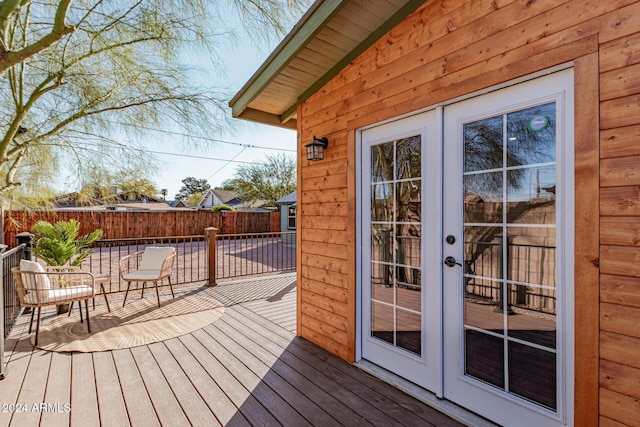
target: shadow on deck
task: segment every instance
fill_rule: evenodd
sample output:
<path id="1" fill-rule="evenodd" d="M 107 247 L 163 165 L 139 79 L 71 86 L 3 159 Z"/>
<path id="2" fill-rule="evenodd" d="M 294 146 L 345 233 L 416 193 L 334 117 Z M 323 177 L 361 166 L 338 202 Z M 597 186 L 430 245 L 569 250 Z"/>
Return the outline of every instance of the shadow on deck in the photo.
<path id="1" fill-rule="evenodd" d="M 7 341 L 8 376 L 0 384 L 0 426 L 112 425 L 121 426 L 187 425 L 206 426 L 220 425 L 259 426 L 283 425 L 302 426 L 359 425 L 456 426 L 460 424 L 395 388 L 326 352 L 295 334 L 295 275 L 285 274 L 257 279 L 222 283 L 215 288 L 218 300 L 226 306 L 221 318 L 204 328 L 171 340 L 128 349 L 89 353 L 57 353 L 34 349 L 28 341 L 28 316 L 21 316 Z"/>

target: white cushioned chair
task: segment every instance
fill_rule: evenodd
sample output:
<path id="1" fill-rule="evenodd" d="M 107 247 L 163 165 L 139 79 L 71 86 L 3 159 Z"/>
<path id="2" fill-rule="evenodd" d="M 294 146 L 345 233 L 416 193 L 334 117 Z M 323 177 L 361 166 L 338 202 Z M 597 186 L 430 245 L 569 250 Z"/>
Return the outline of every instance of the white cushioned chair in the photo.
<path id="1" fill-rule="evenodd" d="M 176 254 L 175 247 L 146 247 L 144 251 L 140 251 L 126 256 L 121 259 L 119 265 L 119 272 L 121 281 L 127 282 L 127 289 L 123 303 L 124 308 L 130 287 L 132 282 L 142 282 L 142 298 L 144 295 L 144 289 L 147 282 L 153 282 L 156 289 L 158 305 L 160 308 L 160 297 L 158 287 L 158 282 L 161 282 L 164 278 L 168 279 L 172 297 L 175 297 L 171 282 L 171 275 Z"/>
<path id="2" fill-rule="evenodd" d="M 21 260 L 20 266 L 11 269 L 14 278 L 19 299 L 21 306 L 32 308 L 29 332 L 31 334 L 34 312 L 37 308 L 37 320 L 35 342 L 37 346 L 39 329 L 41 321 L 41 307 L 85 301 L 85 308 L 88 332 L 90 333 L 90 324 L 88 306 L 88 300 L 93 298 L 95 294 L 95 276 L 91 273 L 82 271 L 76 267 L 44 267 L 35 261 Z M 80 304 L 80 321 L 83 322 L 82 311 L 82 304 Z"/>

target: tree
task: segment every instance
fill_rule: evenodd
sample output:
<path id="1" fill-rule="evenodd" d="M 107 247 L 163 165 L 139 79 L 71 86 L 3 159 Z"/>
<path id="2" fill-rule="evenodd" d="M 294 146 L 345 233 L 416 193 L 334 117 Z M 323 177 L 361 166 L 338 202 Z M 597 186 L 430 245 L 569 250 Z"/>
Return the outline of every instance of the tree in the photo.
<path id="1" fill-rule="evenodd" d="M 133 169 L 111 172 L 105 167 L 96 167 L 90 171 L 87 171 L 82 178 L 82 186 L 79 193 L 94 198 L 101 199 L 120 192 L 134 192 L 154 196 L 159 194 L 155 184 L 140 171 Z"/>
<path id="2" fill-rule="evenodd" d="M 210 57 L 220 74 L 222 65 L 216 59 L 216 47 L 228 41 L 230 32 L 224 23 L 229 10 L 236 10 L 247 30 L 263 36 L 271 28 L 281 32 L 308 1 L 264 0 L 219 0 L 213 3 L 203 0 L 41 0 L 0 0 L 0 142 L 0 195 L 5 195 L 31 175 L 50 180 L 61 168 L 58 163 L 70 158 L 75 168 L 91 169 L 95 164 L 120 164 L 144 153 L 129 149 L 129 143 L 119 142 L 123 135 L 139 135 L 144 126 L 173 129 L 177 126 L 196 134 L 209 134 L 225 124 L 226 95 L 222 89 L 197 87 L 188 67 L 180 62 L 185 53 L 199 48 L 200 57 Z"/>
<path id="3" fill-rule="evenodd" d="M 238 192 L 241 199 L 245 202 L 265 201 L 268 206 L 275 206 L 276 201 L 296 190 L 296 162 L 290 157 L 282 154 L 274 156 L 267 156 L 264 161 L 238 167 L 235 172 L 235 177 L 223 183 L 223 187 L 231 189 Z"/>
<path id="4" fill-rule="evenodd" d="M 164 188 L 160 190 L 160 194 L 162 195 L 164 201 L 165 199 L 166 201 L 166 197 L 168 194 L 168 190 L 165 188 Z"/>
<path id="5" fill-rule="evenodd" d="M 186 200 L 191 196 L 195 194 L 200 194 L 200 199 L 194 203 L 197 203 L 211 187 L 206 179 L 199 179 L 192 177 L 188 177 L 182 180 L 183 185 L 175 196 L 176 200 Z"/>
<path id="6" fill-rule="evenodd" d="M 195 192 L 187 197 L 185 201 L 185 203 L 189 206 L 198 206 L 200 202 L 204 196 L 203 194 L 199 192 Z"/>

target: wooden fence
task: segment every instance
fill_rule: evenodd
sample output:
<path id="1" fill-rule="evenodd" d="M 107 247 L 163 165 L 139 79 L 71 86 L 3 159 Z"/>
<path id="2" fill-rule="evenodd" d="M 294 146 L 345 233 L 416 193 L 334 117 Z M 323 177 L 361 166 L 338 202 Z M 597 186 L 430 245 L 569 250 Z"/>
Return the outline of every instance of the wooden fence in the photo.
<path id="1" fill-rule="evenodd" d="M 195 210 L 190 211 L 156 212 L 124 211 L 126 212 L 110 211 L 4 211 L 4 243 L 10 246 L 16 246 L 15 235 L 22 232 L 30 231 L 32 226 L 39 220 L 45 220 L 53 223 L 60 220 L 76 219 L 81 224 L 81 234 L 86 234 L 98 228 L 104 231 L 103 239 L 141 238 L 163 236 L 181 236 L 204 235 L 205 228 L 214 227 L 218 229 L 220 234 L 264 233 L 280 231 L 280 212 L 216 212 Z"/>

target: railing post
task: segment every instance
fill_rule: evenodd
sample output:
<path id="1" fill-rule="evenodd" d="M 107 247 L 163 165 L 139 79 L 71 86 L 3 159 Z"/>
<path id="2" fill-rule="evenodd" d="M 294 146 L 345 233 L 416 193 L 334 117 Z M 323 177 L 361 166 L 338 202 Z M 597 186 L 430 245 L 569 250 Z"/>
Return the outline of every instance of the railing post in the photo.
<path id="1" fill-rule="evenodd" d="M 23 258 L 27 260 L 31 260 L 32 258 L 31 248 L 33 243 L 33 235 L 28 232 L 23 232 L 15 235 L 18 245 L 25 243 L 24 244 L 26 245 L 23 254 Z"/>
<path id="2" fill-rule="evenodd" d="M 214 227 L 209 227 L 205 229 L 205 233 L 207 237 L 208 266 L 208 283 L 211 287 L 216 285 L 217 265 L 217 235 L 218 229 Z"/>

